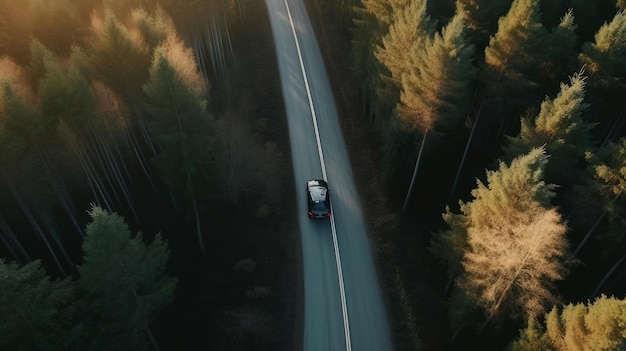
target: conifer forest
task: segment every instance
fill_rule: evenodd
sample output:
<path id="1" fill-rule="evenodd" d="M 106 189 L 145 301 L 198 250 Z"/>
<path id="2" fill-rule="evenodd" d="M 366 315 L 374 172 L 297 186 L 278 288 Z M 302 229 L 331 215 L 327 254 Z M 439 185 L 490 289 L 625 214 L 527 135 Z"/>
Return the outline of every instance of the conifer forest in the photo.
<path id="1" fill-rule="evenodd" d="M 263 0 L 0 0 L 0 350 L 295 350 L 302 346 L 300 248 L 288 132 L 272 34 Z M 622 0 L 305 0 L 332 85 L 367 223 L 396 351 L 476 350 L 626 350 L 626 1 Z"/>

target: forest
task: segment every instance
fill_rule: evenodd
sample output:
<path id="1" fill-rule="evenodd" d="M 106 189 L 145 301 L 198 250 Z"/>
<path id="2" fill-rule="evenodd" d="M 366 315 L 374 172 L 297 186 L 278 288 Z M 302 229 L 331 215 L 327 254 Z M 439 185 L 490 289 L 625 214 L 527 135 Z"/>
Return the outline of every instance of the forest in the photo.
<path id="1" fill-rule="evenodd" d="M 271 34 L 263 1 L 165 0 L 0 0 L 0 329 L 0 350 L 140 350 L 145 349 L 292 350 L 298 342 L 298 238 L 289 153 L 289 144 Z M 387 207 L 374 215 L 371 201 L 364 201 L 371 218 L 374 249 L 380 264 L 396 350 L 463 350 L 469 345 L 486 350 L 616 350 L 625 347 L 626 333 L 626 129 L 622 102 L 626 89 L 626 5 L 623 0 L 317 0 L 307 2 L 335 88 L 343 126 L 356 124 L 367 138 L 352 138 L 351 157 L 360 184 L 370 171 L 380 178 Z M 370 160 L 364 156 L 367 149 L 375 150 Z"/>
<path id="2" fill-rule="evenodd" d="M 202 349 L 229 350 L 290 348 L 293 326 L 289 287 L 294 254 L 283 246 L 281 235 L 294 235 L 277 220 L 294 207 L 280 185 L 289 181 L 287 139 L 281 127 L 284 115 L 264 4 L 239 1 L 178 1 L 4 0 L 0 2 L 0 286 L 0 350 L 83 350 Z M 254 201 L 260 195 L 265 199 L 262 204 Z"/>
<path id="3" fill-rule="evenodd" d="M 430 330 L 414 321 L 416 313 L 405 313 L 405 334 L 413 323 L 416 337 L 405 339 L 406 349 L 465 349 L 469 343 L 478 349 L 511 350 L 618 350 L 626 346 L 626 253 L 625 228 L 626 143 L 622 102 L 626 92 L 626 4 L 622 1 L 461 0 L 451 1 L 398 0 L 346 0 L 335 3 L 335 20 L 346 27 L 353 50 L 348 64 L 358 91 L 363 117 L 378 143 L 380 171 L 387 190 L 400 212 L 417 222 L 415 233 L 404 233 L 395 238 L 419 235 L 428 251 L 415 248 L 404 250 L 406 256 L 394 258 L 396 269 L 405 271 L 406 286 L 423 287 L 409 282 L 425 268 L 406 265 L 412 255 L 425 254 L 432 256 L 437 278 L 432 279 L 447 327 L 439 341 L 428 341 Z M 417 309 L 423 296 L 409 291 L 405 310 Z"/>

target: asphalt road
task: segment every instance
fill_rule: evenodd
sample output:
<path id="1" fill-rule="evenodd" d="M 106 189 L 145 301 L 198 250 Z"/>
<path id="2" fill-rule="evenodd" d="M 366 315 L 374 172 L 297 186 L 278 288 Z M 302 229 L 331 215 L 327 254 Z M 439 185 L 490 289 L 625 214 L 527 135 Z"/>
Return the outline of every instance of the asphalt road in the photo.
<path id="1" fill-rule="evenodd" d="M 362 212 L 330 85 L 315 36 L 302 0 L 265 0 L 270 16 L 288 121 L 298 206 L 298 217 L 302 240 L 304 279 L 304 312 L 303 351 L 341 350 L 370 351 L 392 350 L 386 313 L 374 265 Z M 333 210 L 333 220 L 310 220 L 306 213 L 306 180 L 326 178 L 329 184 Z M 361 195 L 367 196 L 366 189 Z"/>

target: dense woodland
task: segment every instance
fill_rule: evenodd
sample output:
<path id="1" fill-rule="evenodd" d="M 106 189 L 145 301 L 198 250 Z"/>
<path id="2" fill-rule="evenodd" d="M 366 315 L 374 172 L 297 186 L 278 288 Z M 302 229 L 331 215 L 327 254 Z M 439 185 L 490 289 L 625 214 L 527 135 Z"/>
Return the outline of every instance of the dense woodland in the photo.
<path id="1" fill-rule="evenodd" d="M 441 300 L 446 310 L 451 346 L 463 349 L 470 343 L 481 349 L 546 350 L 616 350 L 626 346 L 626 253 L 625 228 L 626 143 L 622 102 L 626 92 L 626 18 L 624 1 L 459 0 L 453 1 L 399 0 L 339 1 L 335 7 L 341 14 L 337 19 L 350 29 L 352 45 L 352 69 L 359 91 L 366 122 L 377 136 L 381 168 L 388 190 L 407 216 L 416 218 L 429 233 L 429 253 L 440 263 L 439 268 L 443 275 Z M 436 221 L 433 211 L 438 211 L 444 221 Z"/>
<path id="2" fill-rule="evenodd" d="M 237 350 L 292 349 L 297 335 L 291 289 L 298 268 L 294 250 L 297 233 L 280 225 L 292 212 L 287 136 L 270 36 L 263 1 L 174 1 L 0 0 L 0 211 L 0 348 L 13 350 L 196 349 Z M 332 6 L 335 29 L 348 34 L 352 44 L 350 68 L 361 111 L 359 122 L 375 135 L 376 163 L 393 207 L 428 233 L 428 254 L 439 264 L 433 268 L 439 301 L 447 313 L 440 327 L 446 339 L 435 346 L 420 326 L 409 331 L 412 311 L 421 291 L 392 291 L 390 300 L 402 295 L 403 310 L 391 308 L 398 350 L 466 348 L 528 350 L 616 350 L 626 340 L 626 198 L 626 120 L 621 103 L 626 87 L 626 2 L 610 0 L 430 0 L 317 0 L 318 6 Z M 391 245 L 406 247 L 396 261 L 400 280 L 412 277 L 402 264 L 418 252 L 408 232 Z"/>
<path id="3" fill-rule="evenodd" d="M 285 149 L 288 142 L 279 127 L 284 124 L 280 92 L 270 38 L 264 4 L 238 1 L 168 1 L 25 1 L 1 0 L 0 5 L 0 253 L 0 350 L 97 350 L 198 349 L 235 350 L 288 348 L 293 332 L 291 312 L 282 307 L 286 298 L 280 284 L 296 284 L 284 279 L 285 267 L 294 267 L 275 233 L 285 233 L 275 216 L 289 213 L 293 203 L 284 200 L 284 185 L 290 176 Z M 250 90 L 264 84 L 273 86 L 257 93 Z M 244 84 L 240 71 L 248 72 Z M 261 195 L 264 203 L 252 202 Z"/>

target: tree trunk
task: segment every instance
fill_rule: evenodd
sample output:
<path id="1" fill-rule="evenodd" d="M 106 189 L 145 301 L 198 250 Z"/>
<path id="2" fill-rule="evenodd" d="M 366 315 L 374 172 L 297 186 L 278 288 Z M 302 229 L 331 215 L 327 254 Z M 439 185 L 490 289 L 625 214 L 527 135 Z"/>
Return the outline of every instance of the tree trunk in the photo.
<path id="1" fill-rule="evenodd" d="M 426 140 L 430 129 L 426 129 L 425 134 L 424 132 L 423 138 L 418 155 L 418 156 L 413 173 L 409 188 L 407 192 L 403 206 L 403 211 L 405 211 L 413 188 L 416 176 L 419 166 L 423 151 L 425 143 Z"/>
<path id="2" fill-rule="evenodd" d="M 484 100 L 481 100 L 475 119 L 472 125 L 472 127 L 460 164 L 458 168 L 452 188 L 450 193 L 449 200 L 451 200 L 454 194 L 465 160 L 475 132 L 478 121 L 479 120 Z"/>
<path id="3" fill-rule="evenodd" d="M 606 274 L 598 284 L 595 288 L 593 292 L 589 297 L 589 299 L 596 297 L 599 291 L 609 278 L 619 266 L 623 263 L 626 258 L 626 254 L 625 254 L 618 260 Z"/>

